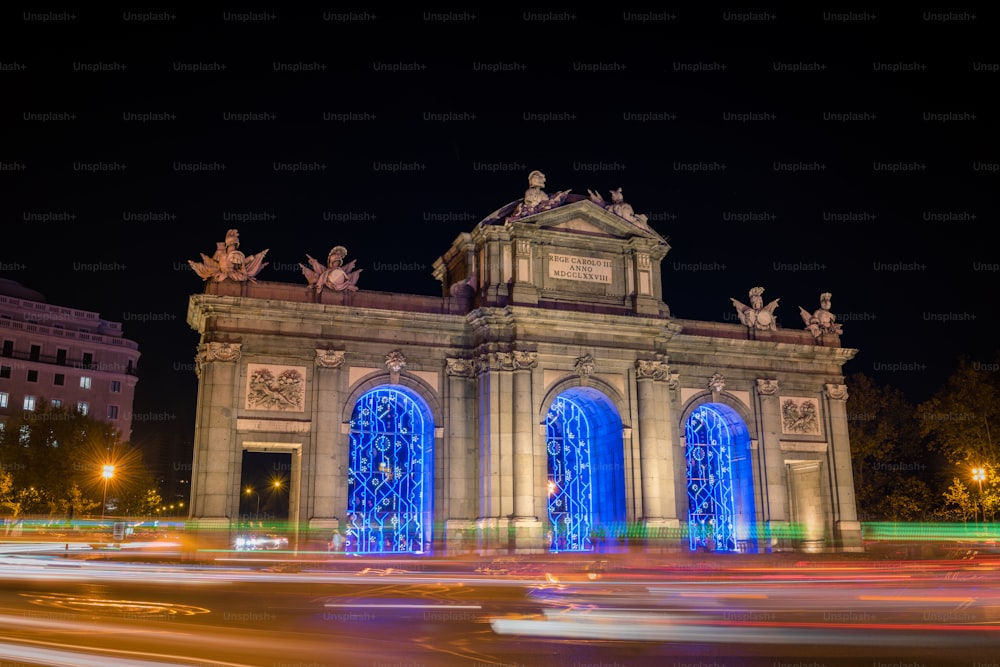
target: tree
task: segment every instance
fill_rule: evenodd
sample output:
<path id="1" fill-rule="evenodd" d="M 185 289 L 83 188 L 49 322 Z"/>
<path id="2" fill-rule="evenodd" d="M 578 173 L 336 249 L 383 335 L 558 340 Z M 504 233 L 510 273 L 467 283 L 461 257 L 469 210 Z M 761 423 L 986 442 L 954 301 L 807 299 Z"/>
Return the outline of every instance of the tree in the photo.
<path id="1" fill-rule="evenodd" d="M 148 475 L 143 484 L 140 480 L 123 490 L 116 496 L 117 502 L 116 513 L 123 516 L 131 516 L 146 517 L 155 515 L 163 500 L 159 493 L 152 486 L 152 477 Z"/>
<path id="2" fill-rule="evenodd" d="M 934 504 L 933 493 L 927 483 L 920 479 L 911 476 L 902 478 L 899 483 L 894 486 L 878 506 L 878 510 L 884 519 L 891 521 L 911 521 L 924 520 Z"/>
<path id="3" fill-rule="evenodd" d="M 976 504 L 973 500 L 968 490 L 959 478 L 955 477 L 952 484 L 947 491 L 943 494 L 945 499 L 945 509 L 946 513 L 956 516 L 966 522 L 970 516 L 974 516 L 976 509 Z"/>
<path id="4" fill-rule="evenodd" d="M 905 399 L 901 391 L 890 386 L 881 386 L 868 376 L 858 373 L 847 378 L 849 393 L 847 405 L 848 428 L 851 447 L 856 500 L 860 516 L 870 519 L 899 520 L 923 515 L 928 508 L 921 503 L 929 502 L 933 495 L 919 477 L 928 468 L 925 449 L 922 445 L 914 406 Z"/>
<path id="5" fill-rule="evenodd" d="M 66 496 L 58 500 L 58 504 L 59 510 L 70 518 L 79 517 L 100 506 L 100 502 L 89 498 L 85 497 L 79 486 L 74 481 L 70 486 Z"/>
<path id="6" fill-rule="evenodd" d="M 16 487 L 12 473 L 7 472 L 0 472 L 0 506 L 7 508 L 11 513 L 11 519 L 16 520 L 23 515 L 37 511 L 45 506 L 45 497 L 39 490 L 33 487 Z"/>
<path id="7" fill-rule="evenodd" d="M 45 400 L 39 400 L 35 411 L 21 413 L 11 417 L 0 432 L 0 463 L 9 476 L 9 489 L 0 499 L 4 506 L 17 514 L 47 512 L 78 515 L 98 507 L 107 482 L 109 494 L 132 480 L 144 479 L 148 474 L 142 462 L 141 453 L 120 440 L 119 434 L 113 426 L 73 410 L 54 408 Z M 101 475 L 102 465 L 115 465 L 115 477 L 106 481 Z"/>
<path id="8" fill-rule="evenodd" d="M 997 450 L 992 440 L 992 435 L 1000 421 L 1000 380 L 997 372 L 984 370 L 983 365 L 963 358 L 944 386 L 929 400 L 919 406 L 917 412 L 920 421 L 921 433 L 928 438 L 929 448 L 942 453 L 949 462 L 963 466 L 979 466 L 990 465 L 996 468 L 1000 463 Z"/>

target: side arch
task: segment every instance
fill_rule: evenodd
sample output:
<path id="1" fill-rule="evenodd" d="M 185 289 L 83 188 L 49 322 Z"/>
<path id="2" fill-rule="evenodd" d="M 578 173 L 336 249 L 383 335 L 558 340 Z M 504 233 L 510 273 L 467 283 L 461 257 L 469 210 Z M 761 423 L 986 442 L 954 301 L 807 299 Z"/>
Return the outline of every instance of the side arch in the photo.
<path id="1" fill-rule="evenodd" d="M 389 372 L 380 372 L 364 377 L 349 389 L 341 413 L 341 423 L 349 422 L 355 405 L 360 397 L 369 391 L 378 387 L 394 385 L 407 388 L 421 398 L 426 405 L 434 424 L 439 426 L 444 423 L 443 413 L 437 389 L 418 377 L 401 372 L 394 384 Z"/>
<path id="2" fill-rule="evenodd" d="M 622 427 L 626 428 L 630 426 L 627 417 L 630 413 L 624 396 L 611 384 L 599 378 L 593 376 L 584 381 L 580 376 L 568 375 L 552 384 L 545 392 L 539 405 L 537 417 L 537 422 L 544 425 L 551 406 L 558 396 L 569 389 L 580 387 L 586 387 L 595 389 L 606 396 L 609 401 L 613 404 L 622 422 Z"/>
<path id="3" fill-rule="evenodd" d="M 733 407 L 720 401 L 697 403 L 684 412 L 685 483 L 688 501 L 687 522 L 690 549 L 745 552 L 757 550 L 756 497 L 750 434 L 746 421 Z"/>
<path id="4" fill-rule="evenodd" d="M 701 405 L 711 403 L 718 403 L 728 407 L 734 411 L 748 431 L 749 438 L 754 441 L 758 439 L 756 428 L 756 424 L 749 406 L 728 392 L 722 392 L 716 395 L 709 391 L 704 391 L 690 397 L 681 408 L 680 417 L 676 425 L 677 433 L 684 434 L 686 424 L 691 414 Z"/>
<path id="5" fill-rule="evenodd" d="M 625 461 L 621 417 L 613 400 L 599 389 L 588 384 L 566 387 L 549 402 L 545 423 L 547 474 L 547 511 L 550 530 L 549 551 L 590 551 L 601 544 L 601 536 L 614 533 L 617 525 L 624 521 L 626 513 Z"/>
<path id="6" fill-rule="evenodd" d="M 349 426 L 347 480 L 346 535 L 345 548 L 347 552 L 359 554 L 397 553 L 426 553 L 432 545 L 435 468 L 435 422 L 429 405 L 417 391 L 402 384 L 377 384 L 351 400 L 352 411 Z"/>

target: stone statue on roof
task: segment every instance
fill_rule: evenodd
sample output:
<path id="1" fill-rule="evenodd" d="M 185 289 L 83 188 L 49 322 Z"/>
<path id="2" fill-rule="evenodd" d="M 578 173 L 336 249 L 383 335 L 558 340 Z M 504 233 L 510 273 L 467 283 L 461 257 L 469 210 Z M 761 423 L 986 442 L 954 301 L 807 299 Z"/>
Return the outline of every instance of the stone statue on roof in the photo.
<path id="1" fill-rule="evenodd" d="M 611 199 L 610 203 L 604 200 L 599 193 L 588 189 L 590 200 L 627 221 L 649 230 L 648 217 L 644 214 L 636 214 L 632 206 L 624 201 L 621 186 L 618 189 L 610 191 Z"/>
<path id="2" fill-rule="evenodd" d="M 800 314 L 805 324 L 805 328 L 811 332 L 815 339 L 819 339 L 825 334 L 838 335 L 842 335 L 842 325 L 836 322 L 836 316 L 829 310 L 831 305 L 832 293 L 827 292 L 820 294 L 820 308 L 816 310 L 811 314 L 800 306 Z"/>
<path id="3" fill-rule="evenodd" d="M 750 329 L 777 331 L 776 319 L 773 314 L 778 305 L 779 299 L 775 299 L 765 306 L 762 297 L 764 287 L 755 287 L 748 291 L 751 303 L 749 306 L 733 298 L 730 299 L 737 311 L 740 321 Z"/>
<path id="4" fill-rule="evenodd" d="M 239 282 L 256 282 L 255 277 L 267 264 L 263 260 L 267 253 L 267 249 L 256 254 L 247 256 L 239 250 L 239 234 L 237 229 L 229 229 L 223 242 L 218 242 L 216 251 L 211 258 L 201 252 L 202 262 L 195 262 L 189 259 L 189 264 L 196 273 L 205 281 L 211 280 L 216 282 L 220 282 L 227 279 Z"/>
<path id="5" fill-rule="evenodd" d="M 363 269 L 354 269 L 356 259 L 344 264 L 347 253 L 346 247 L 337 245 L 329 251 L 326 266 L 307 254 L 309 263 L 308 267 L 300 263 L 299 265 L 310 287 L 319 294 L 326 286 L 336 291 L 358 291 L 357 282 Z"/>
<path id="6" fill-rule="evenodd" d="M 547 195 L 543 189 L 546 182 L 545 174 L 538 170 L 534 170 L 529 174 L 528 179 L 529 186 L 526 191 L 523 198 L 508 217 L 508 221 L 519 219 L 562 205 L 571 190 L 560 191 L 551 196 Z"/>

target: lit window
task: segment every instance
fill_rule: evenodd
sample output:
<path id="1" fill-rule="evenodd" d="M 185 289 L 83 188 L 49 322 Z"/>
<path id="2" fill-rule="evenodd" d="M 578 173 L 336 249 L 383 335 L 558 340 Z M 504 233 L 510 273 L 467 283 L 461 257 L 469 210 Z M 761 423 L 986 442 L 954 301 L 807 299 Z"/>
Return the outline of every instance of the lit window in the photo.
<path id="1" fill-rule="evenodd" d="M 8 406 L 9 394 L 5 392 L 0 392 L 0 408 L 5 408 Z"/>
<path id="2" fill-rule="evenodd" d="M 121 393 L 121 382 L 114 379 L 111 383 L 110 389 L 111 393 Z"/>
<path id="3" fill-rule="evenodd" d="M 89 403 L 81 401 L 77 405 L 77 411 L 82 415 L 87 416 L 89 409 Z"/>
<path id="4" fill-rule="evenodd" d="M 60 399 L 52 399 L 51 402 L 51 406 L 54 408 L 58 408 L 62 407 L 62 400 Z"/>
<path id="5" fill-rule="evenodd" d="M 87 376 L 82 376 L 80 379 L 80 388 L 87 389 L 91 388 L 92 379 Z"/>
<path id="6" fill-rule="evenodd" d="M 27 411 L 34 411 L 35 409 L 36 398 L 34 396 L 26 395 L 23 401 L 23 409 Z"/>
<path id="7" fill-rule="evenodd" d="M 38 381 L 38 370 L 28 370 L 27 373 L 27 381 L 34 383 Z"/>
<path id="8" fill-rule="evenodd" d="M 31 433 L 30 428 L 27 424 L 22 424 L 19 430 L 19 443 L 23 446 L 28 446 L 30 441 L 30 437 Z"/>
<path id="9" fill-rule="evenodd" d="M 118 406 L 114 405 L 108 405 L 108 419 L 118 419 Z"/>

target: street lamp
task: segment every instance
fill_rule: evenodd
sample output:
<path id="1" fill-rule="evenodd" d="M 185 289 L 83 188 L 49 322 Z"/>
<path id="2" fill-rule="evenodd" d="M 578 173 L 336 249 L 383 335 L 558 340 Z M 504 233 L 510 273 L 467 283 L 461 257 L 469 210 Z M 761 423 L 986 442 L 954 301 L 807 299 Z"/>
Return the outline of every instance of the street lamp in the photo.
<path id="1" fill-rule="evenodd" d="M 259 519 L 260 499 L 259 493 L 252 488 L 254 487 L 247 487 L 245 491 L 246 495 L 254 494 L 257 498 L 257 510 L 255 516 L 255 520 Z"/>
<path id="2" fill-rule="evenodd" d="M 982 467 L 972 468 L 972 476 L 973 480 L 978 482 L 979 488 L 979 505 L 982 506 L 982 484 L 985 479 L 985 469 Z M 985 509 L 981 507 L 982 511 L 982 520 L 985 521 Z"/>
<path id="3" fill-rule="evenodd" d="M 111 478 L 113 478 L 115 470 L 115 466 L 110 464 L 103 465 L 102 476 L 104 480 L 104 487 L 102 505 L 102 522 L 105 517 L 107 492 L 108 484 Z"/>

